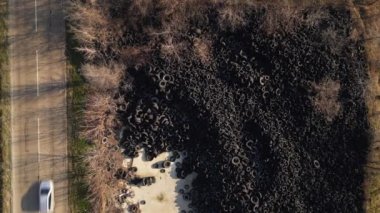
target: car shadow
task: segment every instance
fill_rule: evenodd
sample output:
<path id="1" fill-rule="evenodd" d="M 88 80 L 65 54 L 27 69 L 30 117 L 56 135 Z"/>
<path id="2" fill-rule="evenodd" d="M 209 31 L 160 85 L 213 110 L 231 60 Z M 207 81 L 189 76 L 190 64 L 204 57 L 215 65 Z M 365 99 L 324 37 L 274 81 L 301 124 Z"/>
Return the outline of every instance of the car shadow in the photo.
<path id="1" fill-rule="evenodd" d="M 39 209 L 39 193 L 38 195 L 39 187 L 39 182 L 35 182 L 28 190 L 24 195 L 22 198 L 21 205 L 21 209 L 26 212 L 31 212 L 38 211 Z"/>

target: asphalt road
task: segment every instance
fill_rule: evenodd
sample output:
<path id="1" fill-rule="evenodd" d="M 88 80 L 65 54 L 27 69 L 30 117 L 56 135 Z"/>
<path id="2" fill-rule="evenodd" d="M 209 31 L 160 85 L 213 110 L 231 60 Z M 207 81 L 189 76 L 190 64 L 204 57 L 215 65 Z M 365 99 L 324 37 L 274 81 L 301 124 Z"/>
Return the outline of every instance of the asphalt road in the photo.
<path id="1" fill-rule="evenodd" d="M 12 211 L 16 213 L 25 212 L 38 212 L 38 183 L 44 179 L 53 179 L 55 186 L 55 213 L 69 213 L 68 203 L 67 156 L 67 127 L 66 104 L 66 79 L 64 47 L 65 43 L 65 30 L 62 0 L 9 0 L 9 29 L 11 84 L 11 99 L 12 169 Z"/>

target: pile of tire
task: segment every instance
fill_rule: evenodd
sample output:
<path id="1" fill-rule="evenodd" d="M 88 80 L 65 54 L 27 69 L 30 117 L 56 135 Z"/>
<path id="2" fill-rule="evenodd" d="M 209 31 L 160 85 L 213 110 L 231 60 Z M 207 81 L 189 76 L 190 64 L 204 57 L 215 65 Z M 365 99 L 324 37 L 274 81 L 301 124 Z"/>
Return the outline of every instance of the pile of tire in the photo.
<path id="1" fill-rule="evenodd" d="M 125 81 L 133 85 L 127 92 L 122 85 L 119 92 L 128 104 L 119 111 L 119 117 L 123 124 L 123 133 L 119 143 L 125 150 L 125 156 L 136 157 L 139 149 L 144 148 L 146 152 L 145 160 L 151 160 L 164 151 L 187 151 L 187 156 L 177 168 L 177 178 L 183 178 L 192 172 L 198 173 L 189 197 L 193 212 L 354 212 L 362 210 L 363 191 L 361 187 L 363 182 L 363 166 L 370 137 L 364 96 L 365 86 L 368 77 L 363 42 L 349 39 L 352 22 L 348 12 L 344 10 L 329 9 L 330 16 L 315 26 L 300 26 L 290 33 L 280 31 L 270 35 L 260 28 L 262 12 L 253 13 L 247 26 L 234 32 L 215 27 L 216 21 L 210 16 L 209 26 L 200 26 L 203 32 L 213 36 L 213 61 L 207 65 L 190 54 L 180 60 L 161 57 L 158 48 L 152 55 L 152 64 L 129 69 Z M 339 115 L 330 122 L 312 106 L 313 93 L 311 84 L 331 79 L 340 83 L 339 101 L 342 105 Z M 327 28 L 332 29 L 346 42 L 342 50 L 336 53 L 331 45 L 321 40 L 322 34 Z M 190 30 L 183 39 L 191 42 L 198 32 Z"/>

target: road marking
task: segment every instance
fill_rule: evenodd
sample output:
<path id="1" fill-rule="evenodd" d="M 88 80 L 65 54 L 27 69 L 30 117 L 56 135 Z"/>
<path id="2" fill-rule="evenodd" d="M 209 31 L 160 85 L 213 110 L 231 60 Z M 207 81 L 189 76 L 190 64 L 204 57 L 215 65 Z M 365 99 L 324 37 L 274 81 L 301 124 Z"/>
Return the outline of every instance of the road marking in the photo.
<path id="1" fill-rule="evenodd" d="M 37 135 L 38 149 L 38 164 L 40 161 L 40 120 L 38 116 L 37 121 Z"/>
<path id="2" fill-rule="evenodd" d="M 35 32 L 37 32 L 37 0 L 35 0 Z"/>
<path id="3" fill-rule="evenodd" d="M 38 50 L 36 50 L 36 82 L 37 92 L 37 96 L 39 96 L 39 73 L 38 58 Z"/>

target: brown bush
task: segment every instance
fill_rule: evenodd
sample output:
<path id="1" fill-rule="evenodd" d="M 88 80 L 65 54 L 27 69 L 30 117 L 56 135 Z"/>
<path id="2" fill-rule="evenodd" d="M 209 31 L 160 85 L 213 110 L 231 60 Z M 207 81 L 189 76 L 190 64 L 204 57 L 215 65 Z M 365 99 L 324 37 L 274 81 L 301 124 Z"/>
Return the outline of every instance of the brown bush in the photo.
<path id="1" fill-rule="evenodd" d="M 203 64 L 209 64 L 212 59 L 212 41 L 206 38 L 195 38 L 194 41 L 194 50 L 195 56 L 199 58 Z"/>
<path id="2" fill-rule="evenodd" d="M 238 5 L 233 4 L 235 5 L 226 5 L 219 9 L 218 13 L 219 25 L 222 29 L 231 29 L 233 32 L 236 28 L 237 29 L 246 25 L 247 23 L 246 16 L 246 12 L 243 8 Z"/>

